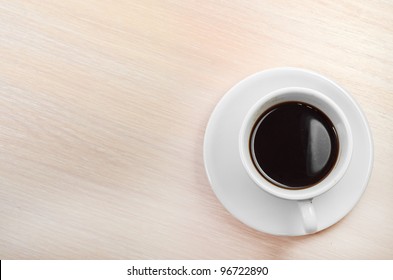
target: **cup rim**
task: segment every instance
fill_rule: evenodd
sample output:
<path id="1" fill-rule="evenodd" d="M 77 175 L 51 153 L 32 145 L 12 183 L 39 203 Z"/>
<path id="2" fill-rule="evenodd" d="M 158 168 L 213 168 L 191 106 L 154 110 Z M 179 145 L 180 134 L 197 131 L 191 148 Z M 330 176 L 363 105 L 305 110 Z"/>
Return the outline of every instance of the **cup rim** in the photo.
<path id="1" fill-rule="evenodd" d="M 344 175 L 349 165 L 352 156 L 353 142 L 351 129 L 348 121 L 344 113 L 338 105 L 334 101 L 324 94 L 313 89 L 300 87 L 285 87 L 273 91 L 267 94 L 256 102 L 248 111 L 244 118 L 240 129 L 239 140 L 239 146 L 240 156 L 243 166 L 252 180 L 263 190 L 277 197 L 290 200 L 308 200 L 323 194 L 338 183 Z M 255 125 L 253 120 L 263 105 L 269 101 L 292 93 L 296 93 L 311 96 L 320 100 L 333 109 L 334 113 L 337 115 L 344 125 L 344 129 L 347 136 L 347 146 L 343 148 L 340 142 L 338 159 L 332 170 L 325 178 L 313 186 L 301 189 L 286 189 L 278 186 L 272 183 L 261 175 L 253 163 L 249 150 L 249 140 L 250 136 L 248 132 L 248 127 Z M 331 172 L 336 168 L 335 175 Z M 340 161 L 340 167 L 338 167 L 338 161 Z M 295 101 L 303 101 L 301 100 L 292 100 Z M 342 151 L 346 153 L 343 155 Z"/>

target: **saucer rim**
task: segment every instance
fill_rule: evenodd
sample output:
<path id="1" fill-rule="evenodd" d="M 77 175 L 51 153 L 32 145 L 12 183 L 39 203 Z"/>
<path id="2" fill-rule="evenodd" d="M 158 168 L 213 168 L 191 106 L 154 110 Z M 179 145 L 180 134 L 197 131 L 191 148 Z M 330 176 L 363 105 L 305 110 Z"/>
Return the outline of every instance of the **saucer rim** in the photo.
<path id="1" fill-rule="evenodd" d="M 203 150 L 203 159 L 206 173 L 210 185 L 217 198 L 227 211 L 242 223 L 256 230 L 276 236 L 301 236 L 307 234 L 289 233 L 283 233 L 273 232 L 255 227 L 255 225 L 250 224 L 241 217 L 238 216 L 235 211 L 222 202 L 221 198 L 216 191 L 213 185 L 212 175 L 210 173 L 208 166 L 207 144 L 209 140 L 208 136 L 209 128 L 211 129 L 213 121 L 218 113 L 218 109 L 222 107 L 223 103 L 227 101 L 227 97 L 235 90 L 242 85 L 252 79 L 265 74 L 271 74 L 275 72 L 292 71 L 301 72 L 312 77 L 315 76 L 327 83 L 332 85 L 348 98 L 353 108 L 355 108 L 357 115 L 361 117 L 361 121 L 364 132 L 367 136 L 368 150 L 367 158 L 369 159 L 365 168 L 367 169 L 367 173 L 362 182 L 361 190 L 357 199 L 346 211 L 342 211 L 342 214 L 337 216 L 338 218 L 332 224 L 318 228 L 317 232 L 322 231 L 336 224 L 351 212 L 358 203 L 362 197 L 370 180 L 372 172 L 374 160 L 374 144 L 370 127 L 367 119 L 363 111 L 355 99 L 341 86 L 327 77 L 318 73 L 307 69 L 295 67 L 275 67 L 254 73 L 244 78 L 238 82 L 227 91 L 226 92 L 215 106 L 211 114 L 204 133 Z M 324 194 L 319 195 L 324 197 Z M 339 184 L 341 180 L 336 183 Z"/>

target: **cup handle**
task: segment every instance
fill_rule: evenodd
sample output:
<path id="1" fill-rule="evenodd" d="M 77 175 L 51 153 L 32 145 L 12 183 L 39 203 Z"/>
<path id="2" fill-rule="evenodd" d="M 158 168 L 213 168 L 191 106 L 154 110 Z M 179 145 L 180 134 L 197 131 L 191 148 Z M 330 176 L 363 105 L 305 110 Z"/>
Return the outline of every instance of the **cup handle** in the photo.
<path id="1" fill-rule="evenodd" d="M 314 207 L 312 203 L 312 199 L 308 199 L 310 200 L 304 200 L 298 201 L 298 205 L 302 216 L 303 224 L 306 233 L 308 234 L 315 233 L 317 230 L 317 219 Z"/>

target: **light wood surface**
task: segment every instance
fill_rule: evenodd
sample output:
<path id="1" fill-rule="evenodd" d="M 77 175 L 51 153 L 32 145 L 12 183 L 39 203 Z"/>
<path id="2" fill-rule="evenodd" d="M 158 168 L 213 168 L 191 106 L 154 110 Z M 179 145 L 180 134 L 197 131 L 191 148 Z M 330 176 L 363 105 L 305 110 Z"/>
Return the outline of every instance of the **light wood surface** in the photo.
<path id="1" fill-rule="evenodd" d="M 12 1 L 0 0 L 0 259 L 19 259 L 207 259 L 393 259 L 393 2 L 389 1 L 282 1 L 102 1 L 94 0 L 42 1 Z M 373 133 L 375 152 L 374 170 L 369 185 L 360 202 L 350 214 L 333 227 L 312 236 L 295 238 L 270 236 L 250 229 L 231 216 L 218 201 L 210 187 L 204 170 L 202 154 L 204 129 L 216 103 L 237 81 L 254 72 L 277 66 L 295 66 L 314 70 L 335 80 L 349 91 L 364 110 Z"/>

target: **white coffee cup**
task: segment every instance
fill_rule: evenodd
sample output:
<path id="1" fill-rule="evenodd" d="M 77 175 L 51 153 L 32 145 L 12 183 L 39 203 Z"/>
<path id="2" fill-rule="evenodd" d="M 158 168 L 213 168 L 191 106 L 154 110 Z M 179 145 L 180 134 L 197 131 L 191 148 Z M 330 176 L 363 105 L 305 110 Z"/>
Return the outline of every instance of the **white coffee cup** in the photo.
<path id="1" fill-rule="evenodd" d="M 293 87 L 276 90 L 266 95 L 254 104 L 247 113 L 244 119 L 240 130 L 239 139 L 239 147 L 241 160 L 244 167 L 250 177 L 263 191 L 282 199 L 297 201 L 303 220 L 304 229 L 306 233 L 312 233 L 317 231 L 318 227 L 318 218 L 312 203 L 314 198 L 326 192 L 337 184 L 346 172 L 351 159 L 353 142 L 351 130 L 349 123 L 344 113 L 336 103 L 324 94 L 313 89 Z M 325 114 L 332 122 L 336 130 L 338 136 L 339 146 L 338 156 L 334 166 L 326 177 L 316 184 L 310 187 L 301 189 L 290 189 L 280 187 L 265 178 L 258 170 L 254 164 L 250 152 L 250 139 L 254 125 L 262 114 L 270 108 L 278 104 L 292 101 L 306 103 L 311 105 L 317 108 Z"/>

